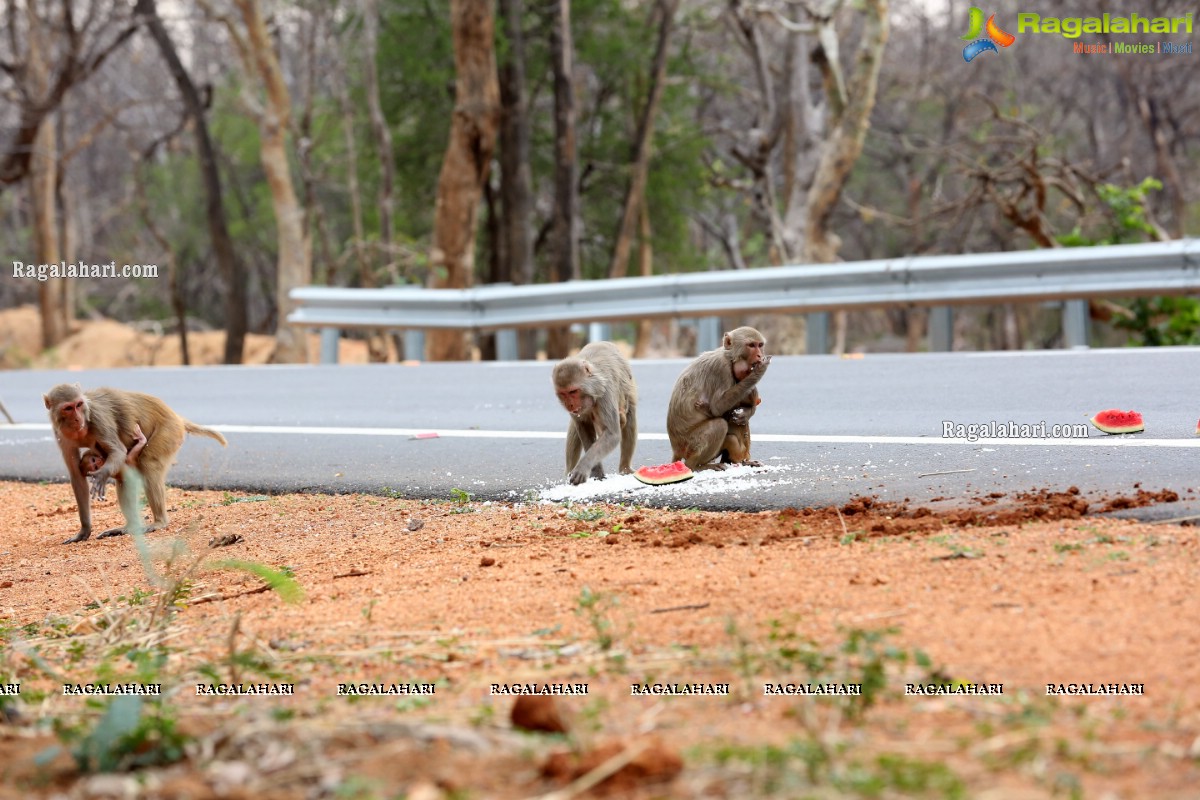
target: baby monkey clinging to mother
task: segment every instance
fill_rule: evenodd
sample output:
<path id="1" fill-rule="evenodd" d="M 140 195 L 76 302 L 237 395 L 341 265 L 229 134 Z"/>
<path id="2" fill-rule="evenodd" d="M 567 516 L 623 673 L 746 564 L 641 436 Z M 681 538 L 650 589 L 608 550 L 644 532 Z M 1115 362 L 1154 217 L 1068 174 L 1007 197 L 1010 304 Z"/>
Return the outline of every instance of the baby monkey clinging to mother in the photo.
<path id="1" fill-rule="evenodd" d="M 605 476 L 601 461 L 620 444 L 619 473 L 629 475 L 637 437 L 636 409 L 637 389 L 629 363 L 612 342 L 593 342 L 583 347 L 577 356 L 564 359 L 555 366 L 552 377 L 558 399 L 571 416 L 567 431 L 566 448 L 566 466 L 571 484 L 578 485 L 593 477 L 602 480 Z"/>

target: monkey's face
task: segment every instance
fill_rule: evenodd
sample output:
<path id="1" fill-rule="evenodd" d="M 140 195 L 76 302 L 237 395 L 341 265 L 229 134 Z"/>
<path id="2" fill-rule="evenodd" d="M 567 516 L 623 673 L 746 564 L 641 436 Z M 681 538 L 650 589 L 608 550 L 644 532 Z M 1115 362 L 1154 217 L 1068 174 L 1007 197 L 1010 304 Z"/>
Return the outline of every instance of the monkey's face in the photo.
<path id="1" fill-rule="evenodd" d="M 739 341 L 735 339 L 732 345 L 732 353 L 734 374 L 737 380 L 742 380 L 749 374 L 753 367 L 764 362 L 766 358 L 765 349 L 765 340 L 760 338 L 748 338 Z"/>
<path id="2" fill-rule="evenodd" d="M 84 475 L 89 475 L 98 471 L 103 466 L 105 459 L 97 452 L 90 450 L 82 455 L 80 467 Z"/>
<path id="3" fill-rule="evenodd" d="M 555 390 L 558 398 L 565 409 L 575 417 L 579 417 L 590 413 L 594 402 L 592 398 L 578 386 L 569 386 Z"/>
<path id="4" fill-rule="evenodd" d="M 58 423 L 59 431 L 71 438 L 81 438 L 86 435 L 88 427 L 86 399 L 80 396 L 74 399 L 62 402 L 55 408 L 55 417 Z"/>

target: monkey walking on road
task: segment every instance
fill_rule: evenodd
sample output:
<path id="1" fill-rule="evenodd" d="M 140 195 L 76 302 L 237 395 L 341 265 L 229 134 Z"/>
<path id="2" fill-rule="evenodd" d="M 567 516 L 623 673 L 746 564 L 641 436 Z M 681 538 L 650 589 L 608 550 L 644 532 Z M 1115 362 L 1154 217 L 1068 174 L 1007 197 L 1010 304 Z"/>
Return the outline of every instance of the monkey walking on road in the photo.
<path id="1" fill-rule="evenodd" d="M 80 448 L 93 448 L 104 455 L 104 461 L 92 475 L 92 494 L 99 496 L 101 487 L 124 468 L 129 452 L 126 441 L 135 446 L 142 433 L 146 441 L 135 462 L 143 476 L 146 498 L 154 520 L 144 529 L 147 533 L 167 526 L 165 478 L 187 433 L 206 436 L 226 445 L 226 440 L 219 432 L 193 423 L 181 417 L 157 397 L 147 394 L 104 388 L 84 392 L 78 384 L 59 384 L 43 397 L 71 482 L 79 513 L 80 531 L 65 543 L 82 542 L 91 536 L 91 513 L 88 480 L 82 468 Z M 124 493 L 137 482 L 122 481 L 119 485 L 121 504 L 127 526 L 133 523 L 128 510 L 137 506 Z M 125 533 L 125 526 L 104 531 L 99 538 Z"/>
<path id="2" fill-rule="evenodd" d="M 750 460 L 750 429 L 748 423 L 759 401 L 757 386 L 772 359 L 765 354 L 765 338 L 752 327 L 740 327 L 724 335 L 721 347 L 701 354 L 687 366 L 674 385 L 668 407 L 667 429 L 674 460 L 683 460 L 691 470 L 724 469 L 726 463 L 761 464 Z M 718 456 L 722 457 L 720 462 L 712 463 Z"/>
<path id="3" fill-rule="evenodd" d="M 552 376 L 557 398 L 571 416 L 567 431 L 566 450 L 566 467 L 571 485 L 583 484 L 590 476 L 601 480 L 605 477 L 602 460 L 620 444 L 619 473 L 632 474 L 631 463 L 637 439 L 636 407 L 637 390 L 629 363 L 612 342 L 594 342 L 583 347 L 577 356 L 564 359 L 555 366 Z"/>

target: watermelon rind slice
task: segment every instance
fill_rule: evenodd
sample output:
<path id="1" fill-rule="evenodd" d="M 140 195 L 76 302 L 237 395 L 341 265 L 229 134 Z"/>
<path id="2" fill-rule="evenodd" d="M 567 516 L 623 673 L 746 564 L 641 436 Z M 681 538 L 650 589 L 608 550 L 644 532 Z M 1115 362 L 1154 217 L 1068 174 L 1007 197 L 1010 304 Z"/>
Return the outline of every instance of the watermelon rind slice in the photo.
<path id="1" fill-rule="evenodd" d="M 1132 433 L 1144 431 L 1144 423 L 1142 415 L 1135 411 L 1123 411 L 1116 409 L 1109 409 L 1099 412 L 1091 418 L 1092 424 L 1098 429 L 1108 434 L 1119 434 Z"/>
<path id="2" fill-rule="evenodd" d="M 634 476 L 638 481 L 650 485 L 661 485 L 685 481 L 694 477 L 694 473 L 682 460 L 671 463 L 651 466 L 643 466 L 634 472 Z"/>

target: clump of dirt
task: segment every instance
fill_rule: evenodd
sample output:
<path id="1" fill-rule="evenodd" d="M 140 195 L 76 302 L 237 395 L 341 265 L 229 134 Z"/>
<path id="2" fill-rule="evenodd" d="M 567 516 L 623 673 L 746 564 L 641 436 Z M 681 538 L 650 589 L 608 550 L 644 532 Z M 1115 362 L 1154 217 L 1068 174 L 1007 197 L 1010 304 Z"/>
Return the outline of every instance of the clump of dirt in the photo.
<path id="1" fill-rule="evenodd" d="M 516 698 L 510 713 L 510 721 L 514 727 L 528 731 L 552 733 L 567 733 L 568 726 L 555 698 L 550 696 L 523 695 Z"/>
<path id="2" fill-rule="evenodd" d="M 587 752 L 553 752 L 543 764 L 541 772 L 544 777 L 564 784 L 595 772 L 596 779 L 604 776 L 595 786 L 596 793 L 604 795 L 615 794 L 627 794 L 644 785 L 669 783 L 683 770 L 683 760 L 677 751 L 665 745 L 657 737 L 634 742 L 616 741 L 605 743 Z"/>
<path id="3" fill-rule="evenodd" d="M 1122 496 L 1109 499 L 1100 507 L 1099 512 L 1107 512 L 1145 507 L 1160 503 L 1178 502 L 1179 496 L 1176 492 L 1164 489 L 1157 492 L 1152 492 L 1139 488 L 1134 497 Z"/>

